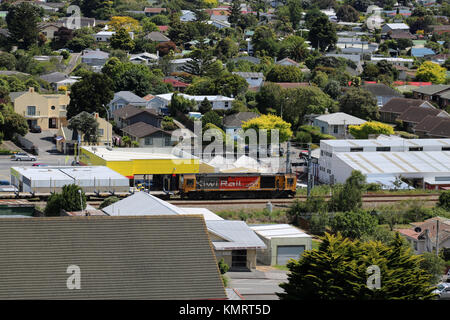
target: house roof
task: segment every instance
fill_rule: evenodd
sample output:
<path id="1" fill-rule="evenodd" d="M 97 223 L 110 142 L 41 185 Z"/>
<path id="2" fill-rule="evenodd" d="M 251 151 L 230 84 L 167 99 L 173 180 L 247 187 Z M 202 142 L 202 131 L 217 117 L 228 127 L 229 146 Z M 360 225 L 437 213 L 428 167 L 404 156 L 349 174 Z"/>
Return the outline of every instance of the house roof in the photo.
<path id="1" fill-rule="evenodd" d="M 395 231 L 397 231 L 401 234 L 408 237 L 418 240 L 418 235 L 419 237 L 420 233 L 415 231 L 412 229 L 395 229 Z"/>
<path id="2" fill-rule="evenodd" d="M 291 59 L 286 57 L 286 58 L 280 60 L 274 63 L 278 64 L 282 64 L 286 62 L 295 66 L 297 66 L 301 65 L 297 62 Z"/>
<path id="3" fill-rule="evenodd" d="M 448 119 L 441 117 L 437 116 L 427 115 L 424 119 L 415 126 L 414 127 L 414 131 L 416 132 L 418 131 L 428 133 L 434 128 L 439 125 L 442 121 L 445 121 L 450 122 L 450 119 Z"/>
<path id="4" fill-rule="evenodd" d="M 240 76 L 244 78 L 264 78 L 264 77 L 263 73 L 259 72 L 234 72 L 232 73 Z"/>
<path id="5" fill-rule="evenodd" d="M 164 81 L 162 82 L 167 83 L 171 83 L 174 88 L 178 88 L 180 87 L 185 88 L 189 86 L 189 84 L 178 80 L 173 78 L 166 78 L 162 80 Z"/>
<path id="6" fill-rule="evenodd" d="M 390 38 L 395 39 L 414 39 L 415 37 L 408 31 L 399 31 L 395 30 L 392 34 L 389 35 Z"/>
<path id="7" fill-rule="evenodd" d="M 244 221 L 213 220 L 207 220 L 206 224 L 208 231 L 228 241 L 212 241 L 215 249 L 218 250 L 225 250 L 248 249 L 254 248 L 255 249 L 266 249 L 266 246 L 262 240 L 256 235 L 254 231 L 250 229 Z"/>
<path id="8" fill-rule="evenodd" d="M 408 29 L 409 31 L 409 26 L 404 23 L 387 23 L 386 26 L 388 26 L 390 29 L 395 30 Z"/>
<path id="9" fill-rule="evenodd" d="M 313 238 L 302 230 L 293 226 L 286 224 L 269 224 L 265 225 L 252 225 L 249 227 L 259 235 L 267 239 L 278 238 L 297 238 L 301 237 L 306 238 Z"/>
<path id="10" fill-rule="evenodd" d="M 450 85 L 439 84 L 435 85 L 423 86 L 413 90 L 413 92 L 421 93 L 424 94 L 429 95 L 433 95 L 443 91 L 449 90 L 450 89 Z"/>
<path id="11" fill-rule="evenodd" d="M 152 41 L 161 42 L 169 42 L 170 40 L 171 39 L 165 36 L 165 35 L 160 32 L 152 31 L 154 32 L 150 32 L 147 36 L 146 34 L 145 39 L 148 39 Z"/>
<path id="12" fill-rule="evenodd" d="M 160 13 L 167 10 L 165 9 L 167 8 L 154 8 L 146 7 L 144 10 L 145 13 Z"/>
<path id="13" fill-rule="evenodd" d="M 404 122 L 414 123 L 418 123 L 422 121 L 427 115 L 435 116 L 439 114 L 439 113 L 443 111 L 438 109 L 432 108 L 428 108 L 412 106 L 402 113 L 397 117 L 397 120 L 400 120 Z"/>
<path id="14" fill-rule="evenodd" d="M 157 26 L 160 32 L 164 32 L 168 31 L 169 27 L 170 26 Z"/>
<path id="15" fill-rule="evenodd" d="M 231 61 L 236 62 L 242 60 L 248 61 L 255 64 L 260 64 L 260 59 L 255 57 L 249 56 L 242 56 L 235 58 L 231 59 Z"/>
<path id="16" fill-rule="evenodd" d="M 113 112 L 113 116 L 120 118 L 125 120 L 135 116 L 136 115 L 145 112 L 149 113 L 157 117 L 159 117 L 160 116 L 156 114 L 154 110 L 148 109 L 139 108 L 133 105 L 129 104 L 122 108 L 118 109 Z"/>
<path id="17" fill-rule="evenodd" d="M 423 57 L 429 55 L 435 55 L 436 53 L 432 49 L 428 48 L 412 48 L 411 51 L 411 55 L 414 57 Z"/>
<path id="18" fill-rule="evenodd" d="M 138 122 L 131 125 L 121 129 L 123 132 L 138 138 L 143 138 L 153 134 L 157 132 L 161 132 L 165 133 L 169 135 L 169 134 L 162 130 L 149 124 L 142 122 Z"/>
<path id="19" fill-rule="evenodd" d="M 142 104 L 143 102 L 145 105 L 146 101 L 144 99 L 138 96 L 132 92 L 130 91 L 121 91 L 116 93 L 115 92 L 113 101 L 119 98 L 120 98 L 126 101 L 131 104 L 136 103 Z"/>
<path id="20" fill-rule="evenodd" d="M 83 53 L 82 58 L 97 59 L 108 59 L 109 55 L 109 53 L 98 50 L 88 50 Z"/>
<path id="21" fill-rule="evenodd" d="M 386 96 L 403 97 L 400 93 L 386 85 L 381 83 L 369 84 L 365 83 L 367 84 L 362 85 L 362 88 L 370 92 L 375 96 Z"/>
<path id="22" fill-rule="evenodd" d="M 430 136 L 439 137 L 446 137 L 450 138 L 450 119 L 446 118 L 443 119 L 443 120 L 432 129 L 430 130 L 429 134 Z"/>
<path id="23" fill-rule="evenodd" d="M 257 113 L 251 112 L 237 112 L 239 113 L 232 114 L 225 117 L 224 117 L 223 121 L 223 125 L 226 127 L 241 127 L 242 123 L 251 119 L 255 118 L 259 116 Z"/>
<path id="24" fill-rule="evenodd" d="M 400 98 L 392 98 L 382 107 L 381 107 L 379 111 L 381 112 L 398 113 L 400 114 L 407 110 L 408 108 L 413 106 L 415 107 L 419 107 L 427 101 L 423 100 L 414 99 Z"/>
<path id="25" fill-rule="evenodd" d="M 50 83 L 55 83 L 64 80 L 65 80 L 69 77 L 65 74 L 60 72 L 52 72 L 52 73 L 41 75 L 40 78 Z"/>
<path id="26" fill-rule="evenodd" d="M 336 112 L 338 113 L 327 114 L 318 116 L 316 119 L 327 123 L 330 125 L 359 125 L 365 123 L 366 121 L 362 119 L 356 117 L 342 112 Z"/>
<path id="27" fill-rule="evenodd" d="M 177 216 L 160 215 L 158 216 L 146 216 L 110 217 L 106 216 L 35 218 L 5 218 L 0 220 L 0 254 L 2 258 L 0 265 L 0 299 L 146 299 L 150 300 L 165 299 L 171 300 L 188 299 L 226 299 L 226 294 L 202 216 Z M 66 272 L 72 264 L 81 270 L 81 290 L 68 290 L 66 284 L 69 276 Z"/>

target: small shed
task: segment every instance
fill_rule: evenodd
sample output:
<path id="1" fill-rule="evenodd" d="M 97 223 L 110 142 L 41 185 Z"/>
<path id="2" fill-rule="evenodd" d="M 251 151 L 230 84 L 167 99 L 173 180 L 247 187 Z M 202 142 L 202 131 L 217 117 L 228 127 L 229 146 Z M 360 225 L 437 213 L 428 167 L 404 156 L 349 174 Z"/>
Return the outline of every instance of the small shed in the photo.
<path id="1" fill-rule="evenodd" d="M 251 225 L 250 227 L 261 239 L 266 245 L 268 249 L 259 251 L 257 255 L 257 261 L 265 265 L 286 265 L 290 259 L 299 259 L 305 250 L 312 250 L 312 237 L 304 232 L 304 231 L 288 224 L 272 224 L 270 225 Z"/>

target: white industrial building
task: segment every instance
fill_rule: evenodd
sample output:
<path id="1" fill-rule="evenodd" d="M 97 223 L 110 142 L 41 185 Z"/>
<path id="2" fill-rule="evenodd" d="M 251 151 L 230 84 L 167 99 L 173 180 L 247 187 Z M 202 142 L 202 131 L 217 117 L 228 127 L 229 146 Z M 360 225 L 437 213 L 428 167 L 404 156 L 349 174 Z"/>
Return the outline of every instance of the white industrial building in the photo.
<path id="1" fill-rule="evenodd" d="M 433 189 L 450 186 L 450 139 L 410 139 L 383 137 L 377 139 L 357 140 L 321 140 L 321 155 L 319 161 L 319 180 L 323 183 L 344 183 L 354 169 L 360 171 L 371 181 L 393 181 L 401 177 L 409 179 L 417 186 Z"/>
<path id="2" fill-rule="evenodd" d="M 11 167 L 11 184 L 17 188 L 19 192 L 42 193 L 59 193 L 65 185 L 75 184 L 81 187 L 85 193 L 128 193 L 130 190 L 129 183 L 129 179 L 112 170 L 104 166 L 80 166 L 72 167 L 57 166 L 53 167 Z"/>

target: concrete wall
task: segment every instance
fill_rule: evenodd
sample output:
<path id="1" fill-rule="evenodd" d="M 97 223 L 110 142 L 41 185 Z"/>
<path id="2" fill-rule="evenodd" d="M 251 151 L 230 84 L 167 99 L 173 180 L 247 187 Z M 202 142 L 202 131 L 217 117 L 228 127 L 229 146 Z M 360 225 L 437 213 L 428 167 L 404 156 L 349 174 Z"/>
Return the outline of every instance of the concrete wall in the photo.
<path id="1" fill-rule="evenodd" d="M 266 265 L 277 265 L 277 246 L 305 246 L 305 250 L 312 250 L 312 238 L 308 237 L 303 237 L 293 238 L 289 237 L 283 238 L 277 238 L 267 239 L 260 236 L 260 237 L 267 247 L 268 248 L 264 250 L 260 250 L 257 255 L 257 259 L 259 263 Z"/>

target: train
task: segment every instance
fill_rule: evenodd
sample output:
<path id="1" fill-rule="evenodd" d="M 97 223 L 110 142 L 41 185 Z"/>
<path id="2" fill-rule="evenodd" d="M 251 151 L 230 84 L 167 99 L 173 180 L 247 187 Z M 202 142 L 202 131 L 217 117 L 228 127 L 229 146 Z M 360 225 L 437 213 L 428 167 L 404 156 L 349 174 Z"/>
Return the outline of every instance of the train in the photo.
<path id="1" fill-rule="evenodd" d="M 180 193 L 181 199 L 212 199 L 235 198 L 285 198 L 294 197 L 296 193 L 296 188 L 297 178 L 295 174 L 285 173 L 271 174 L 251 173 L 245 174 L 241 173 L 237 174 L 213 174 L 210 173 L 206 174 L 185 174 L 180 177 Z"/>

